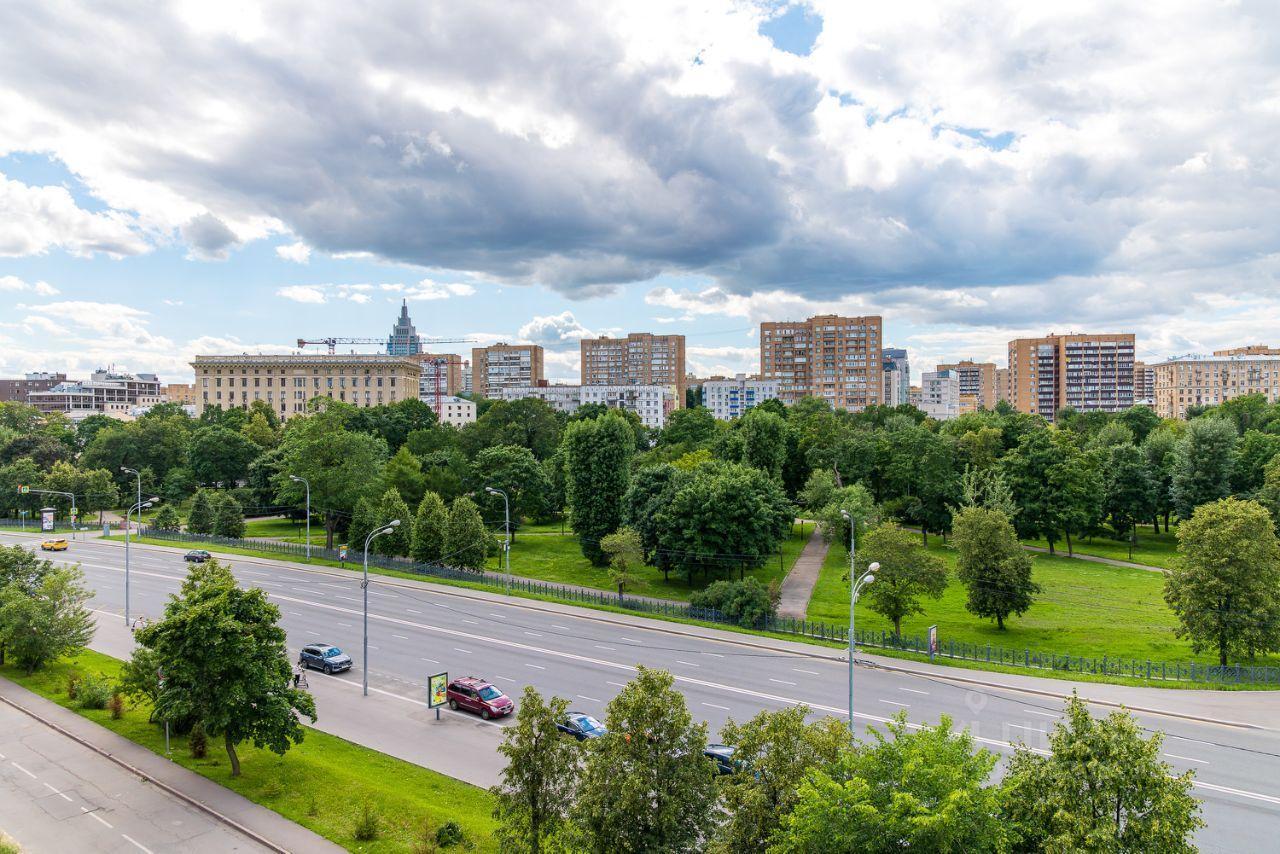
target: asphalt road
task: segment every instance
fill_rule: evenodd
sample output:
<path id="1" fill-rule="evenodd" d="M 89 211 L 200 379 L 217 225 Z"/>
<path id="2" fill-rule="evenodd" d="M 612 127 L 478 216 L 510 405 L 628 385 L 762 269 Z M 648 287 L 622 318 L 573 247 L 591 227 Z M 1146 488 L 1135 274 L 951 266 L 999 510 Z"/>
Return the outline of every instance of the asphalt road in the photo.
<path id="1" fill-rule="evenodd" d="M 744 720 L 759 711 L 807 703 L 817 715 L 847 715 L 847 664 L 788 652 L 756 649 L 718 639 L 674 636 L 660 630 L 660 622 L 634 621 L 654 626 L 605 624 L 590 612 L 565 608 L 557 613 L 470 595 L 463 591 L 371 576 L 369 595 L 369 682 L 374 696 L 421 704 L 430 672 L 483 676 L 516 698 L 525 684 L 568 698 L 577 710 L 603 717 L 605 705 L 642 664 L 671 671 L 694 716 L 706 720 L 713 741 L 727 718 Z M 1280 825 L 1280 730 L 1244 728 L 1138 713 L 1141 725 L 1166 732 L 1163 757 L 1175 770 L 1194 769 L 1208 827 L 1198 838 L 1203 851 L 1273 850 Z M 1047 746 L 1046 734 L 1061 716 L 1060 702 L 1006 689 L 958 685 L 936 678 L 859 668 L 854 720 L 859 731 L 904 711 L 913 724 L 932 724 L 943 714 L 973 733 L 979 744 L 1007 758 L 1016 742 L 1041 751 Z M 360 699 L 361 592 L 358 574 L 246 558 L 230 559 L 241 583 L 262 587 L 280 608 L 292 650 L 308 642 L 330 642 L 351 653 L 358 666 L 332 679 L 348 691 L 324 691 L 321 717 L 357 718 Z M 177 590 L 187 569 L 179 553 L 135 545 L 131 569 L 131 613 L 160 617 L 166 597 Z M 56 559 L 79 562 L 96 593 L 94 607 L 111 616 L 124 612 L 123 549 L 117 544 L 89 541 L 74 543 L 71 552 Z M 423 763 L 484 785 L 497 777 L 496 748 L 501 722 L 485 725 L 477 721 L 456 731 L 468 768 L 460 770 L 432 762 Z M 1179 691 L 1169 690 L 1164 708 L 1180 711 Z M 0 534 L 0 542 L 32 543 L 32 539 Z M 1046 690 L 1062 691 L 1061 683 L 1043 679 Z"/>

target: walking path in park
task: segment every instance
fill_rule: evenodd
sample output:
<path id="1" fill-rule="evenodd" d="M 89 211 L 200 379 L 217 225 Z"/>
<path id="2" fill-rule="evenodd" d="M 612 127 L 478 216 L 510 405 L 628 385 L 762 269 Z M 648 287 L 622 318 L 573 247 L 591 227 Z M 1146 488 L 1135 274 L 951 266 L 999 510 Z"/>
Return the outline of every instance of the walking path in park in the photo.
<path id="1" fill-rule="evenodd" d="M 1081 553 L 1077 551 L 1069 556 L 1073 559 L 1104 564 L 1120 567 L 1137 569 L 1164 574 L 1165 569 L 1155 566 Z M 1023 548 L 1028 551 L 1044 554 L 1050 554 L 1048 548 L 1023 544 Z M 1068 557 L 1064 550 L 1055 550 L 1054 555 L 1058 557 Z"/>
<path id="2" fill-rule="evenodd" d="M 823 541 L 819 528 L 815 525 L 814 530 L 789 573 L 783 581 L 777 613 L 778 617 L 789 617 L 802 620 L 806 617 L 809 602 L 816 584 L 828 550 L 828 544 Z"/>

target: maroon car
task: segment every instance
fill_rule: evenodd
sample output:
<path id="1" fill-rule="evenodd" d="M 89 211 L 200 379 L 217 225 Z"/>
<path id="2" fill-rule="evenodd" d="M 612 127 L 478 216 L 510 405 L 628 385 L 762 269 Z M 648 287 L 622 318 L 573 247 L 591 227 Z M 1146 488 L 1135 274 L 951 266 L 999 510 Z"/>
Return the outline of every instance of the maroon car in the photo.
<path id="1" fill-rule="evenodd" d="M 468 676 L 452 680 L 447 687 L 448 706 L 454 710 L 463 709 L 478 713 L 485 720 L 510 714 L 514 711 L 514 702 L 494 685 L 482 679 Z"/>

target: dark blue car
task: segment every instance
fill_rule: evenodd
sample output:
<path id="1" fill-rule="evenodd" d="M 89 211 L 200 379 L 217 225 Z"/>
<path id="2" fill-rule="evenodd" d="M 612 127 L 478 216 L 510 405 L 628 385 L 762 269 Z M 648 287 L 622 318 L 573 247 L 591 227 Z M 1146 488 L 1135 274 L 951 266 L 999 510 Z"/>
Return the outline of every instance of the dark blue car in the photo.
<path id="1" fill-rule="evenodd" d="M 593 717 L 582 713 L 570 712 L 563 717 L 557 724 L 557 728 L 563 733 L 570 735 L 580 741 L 597 738 L 606 734 L 607 730 L 605 726 Z"/>

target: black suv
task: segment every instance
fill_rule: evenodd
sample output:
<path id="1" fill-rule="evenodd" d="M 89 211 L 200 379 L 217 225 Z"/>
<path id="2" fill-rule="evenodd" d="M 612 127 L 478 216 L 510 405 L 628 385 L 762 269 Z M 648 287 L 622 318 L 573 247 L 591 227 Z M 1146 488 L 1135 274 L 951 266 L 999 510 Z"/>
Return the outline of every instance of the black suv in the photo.
<path id="1" fill-rule="evenodd" d="M 303 647 L 300 654 L 299 664 L 308 669 L 319 669 L 328 674 L 344 671 L 350 669 L 353 663 L 351 658 L 336 646 L 325 644 L 310 644 Z"/>

